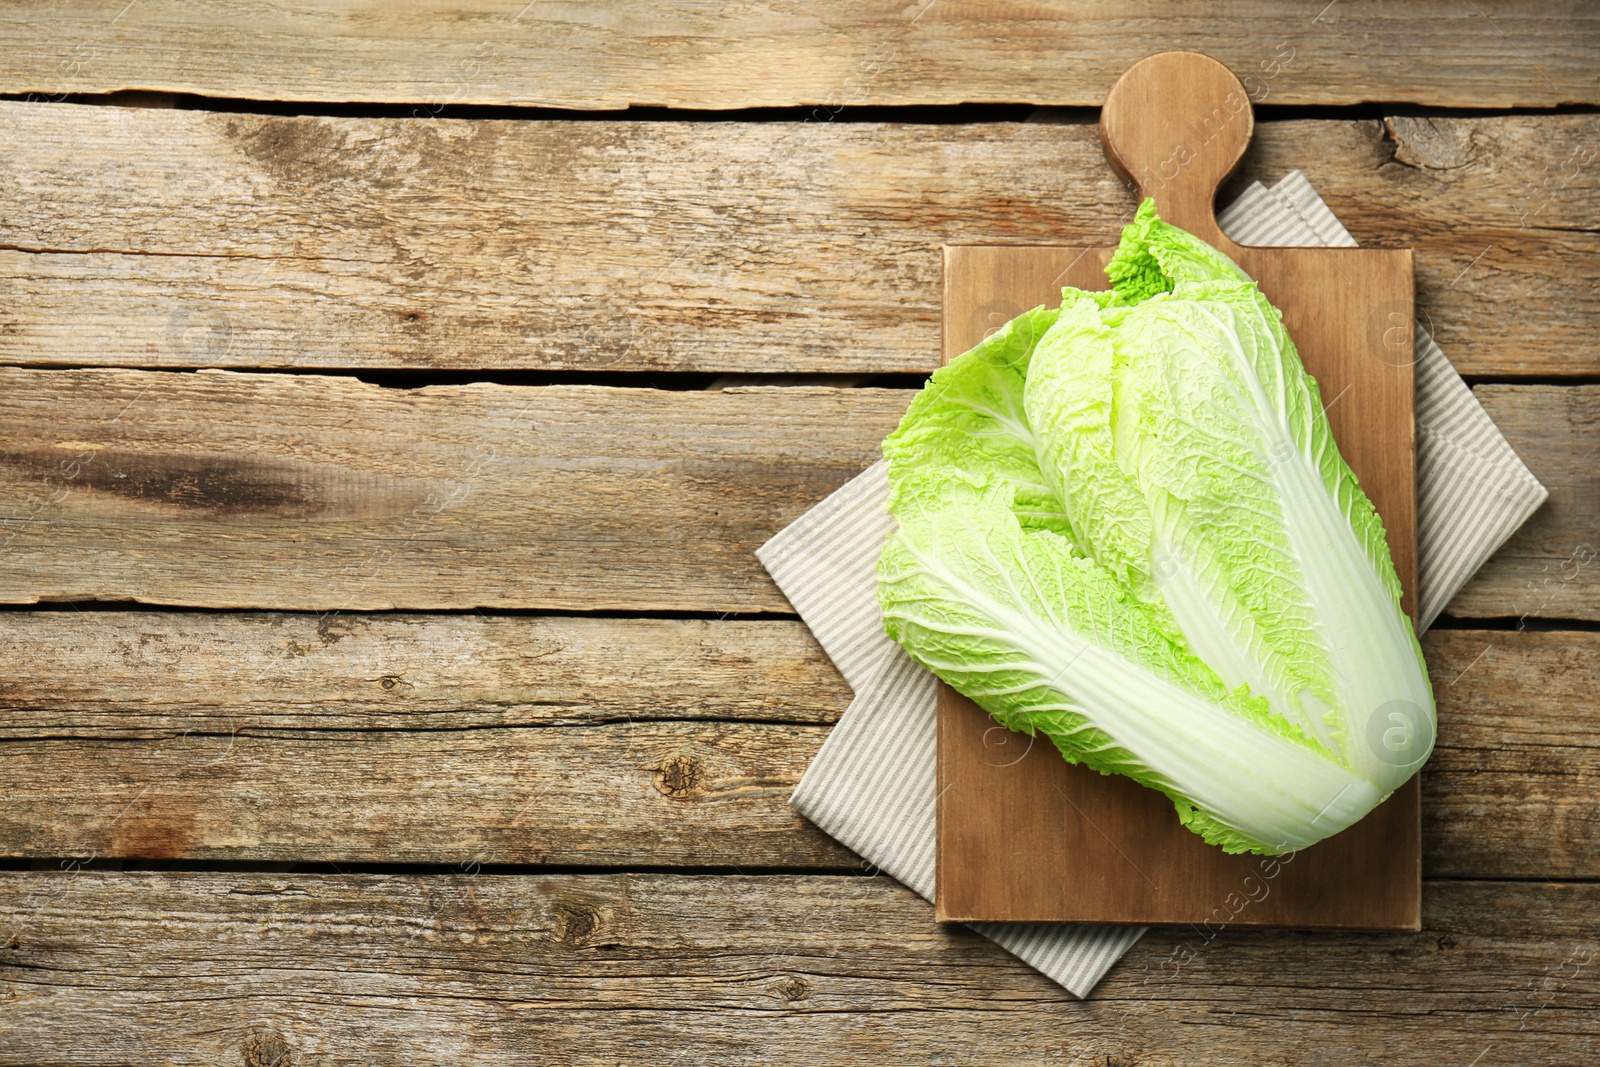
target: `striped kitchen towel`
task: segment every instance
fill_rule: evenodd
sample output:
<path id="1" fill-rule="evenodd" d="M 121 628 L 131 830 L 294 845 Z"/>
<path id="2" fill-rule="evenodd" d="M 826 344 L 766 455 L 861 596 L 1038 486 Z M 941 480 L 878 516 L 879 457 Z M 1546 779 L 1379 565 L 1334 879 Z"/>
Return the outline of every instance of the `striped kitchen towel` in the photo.
<path id="1" fill-rule="evenodd" d="M 910 660 L 884 633 L 876 600 L 875 563 L 894 522 L 887 513 L 887 467 L 879 461 L 762 545 L 756 554 L 853 689 L 854 697 L 790 798 L 795 808 L 871 864 L 931 902 L 935 891 L 936 680 Z M 1416 333 L 1416 385 L 1419 613 L 1424 630 L 1479 567 L 1545 500 L 1547 493 L 1514 452 L 1421 324 Z M 1076 924 L 972 924 L 984 934 L 1080 997 L 1087 995 L 1109 968 L 1143 934 L 1143 928 Z M 1270 189 L 1256 182 L 1218 217 L 1223 232 L 1241 245 L 1350 246 L 1356 243 L 1297 170 Z"/>

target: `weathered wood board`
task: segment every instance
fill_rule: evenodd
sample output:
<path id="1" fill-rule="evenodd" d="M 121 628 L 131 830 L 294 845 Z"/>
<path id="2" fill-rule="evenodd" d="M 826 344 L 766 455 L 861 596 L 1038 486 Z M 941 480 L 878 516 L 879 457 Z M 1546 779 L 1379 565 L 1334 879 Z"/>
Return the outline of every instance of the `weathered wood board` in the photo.
<path id="1" fill-rule="evenodd" d="M 10 46 L 0 92 L 44 94 L 152 90 L 260 100 L 408 103 L 420 118 L 457 105 L 494 104 L 594 109 L 649 105 L 695 108 L 819 105 L 812 113 L 825 122 L 844 106 L 1030 102 L 1098 106 L 1114 78 L 1138 57 L 1165 49 L 1204 50 L 1241 72 L 1252 93 L 1275 104 L 1342 104 L 1402 101 L 1445 107 L 1539 107 L 1565 103 L 1600 103 L 1600 80 L 1587 58 L 1600 51 L 1600 20 L 1584 5 L 1460 6 L 1417 0 L 1397 4 L 1358 0 L 1312 7 L 1248 0 L 1230 3 L 1226 16 L 1201 16 L 1179 0 L 1128 6 L 1063 2 L 1010 6 L 939 3 L 789 3 L 688 6 L 657 0 L 611 9 L 505 0 L 347 7 L 305 2 L 274 5 L 269 13 L 212 0 L 81 0 L 65 5 L 35 0 L 7 5 L 1 27 Z"/>
<path id="2" fill-rule="evenodd" d="M 1107 166 L 1092 123 L 952 125 L 526 121 L 300 117 L 0 103 L 0 360 L 13 364 L 627 371 L 928 373 L 939 364 L 941 243 L 1055 243 L 1066 234 L 1111 243 L 1128 195 Z M 1557 376 L 1599 374 L 1600 186 L 1589 180 L 1600 152 L 1600 116 L 1558 115 L 1262 122 L 1235 184 L 1303 169 L 1361 243 L 1415 249 L 1418 305 L 1437 338 L 1464 374 Z"/>
<path id="3" fill-rule="evenodd" d="M 1446 610 L 1462 617 L 1500 617 L 1520 627 L 1532 621 L 1563 619 L 1600 619 L 1600 387 L 1552 388 L 1533 396 L 1514 386 L 1480 385 L 1472 391 L 1551 496 L 1529 521 L 1516 531 L 1456 596 Z"/>
<path id="4" fill-rule="evenodd" d="M 578 610 L 680 610 L 722 612 L 788 609 L 752 553 L 766 539 L 871 462 L 912 395 L 910 391 L 797 388 L 715 391 L 474 385 L 392 389 L 340 377 L 103 371 L 31 372 L 0 368 L 0 518 L 7 564 L 0 568 L 0 601 L 127 599 L 159 604 L 323 610 L 534 606 Z"/>
<path id="5" fill-rule="evenodd" d="M 708 392 L 576 387 L 438 386 L 404 391 L 328 376 L 0 369 L 0 534 L 10 565 L 0 569 L 0 603 L 92 598 L 206 607 L 314 610 L 509 608 L 728 611 L 790 610 L 753 555 L 755 548 L 870 462 L 912 398 L 910 390 L 792 387 Z M 1476 617 L 1600 619 L 1600 568 L 1593 556 L 1600 478 L 1600 387 L 1478 386 L 1477 393 L 1508 437 L 1552 490 L 1552 498 L 1449 609 Z"/>
<path id="6" fill-rule="evenodd" d="M 460 862 L 602 866 L 854 868 L 855 856 L 805 822 L 785 801 L 826 735 L 825 726 L 645 721 L 577 727 L 362 730 L 353 738 L 318 732 L 162 732 L 140 738 L 69 735 L 8 744 L 7 791 L 0 803 L 0 837 L 21 855 L 391 862 Z"/>
<path id="7" fill-rule="evenodd" d="M 1594 932 L 1600 885 L 1437 881 L 1426 886 L 1423 930 L 1411 935 L 1316 937 L 1295 933 L 1229 931 L 1211 940 L 1193 930 L 1150 932 L 1083 1003 L 973 932 L 929 923 L 926 904 L 887 879 L 852 876 L 687 877 L 668 873 L 498 876 L 467 871 L 418 877 L 247 873 L 0 872 L 0 1058 L 8 1062 L 96 1065 L 469 1063 L 491 1067 L 549 1061 L 597 1067 L 637 1062 L 644 1047 L 699 1064 L 851 1065 L 882 1060 L 935 1064 L 1287 1064 L 1366 1063 L 1419 1067 L 1471 1062 L 1587 1064 L 1600 1057 L 1600 998 Z"/>
<path id="8" fill-rule="evenodd" d="M 0 612 L 0 742 L 54 736 L 163 739 L 188 734 L 206 737 L 292 735 L 299 732 L 466 731 L 489 728 L 592 727 L 648 722 L 755 722 L 802 725 L 831 725 L 852 696 L 849 689 L 803 624 L 795 620 L 671 619 L 525 615 L 117 611 L 74 609 Z"/>
<path id="9" fill-rule="evenodd" d="M 852 866 L 856 861 L 788 808 L 786 799 L 850 695 L 800 622 L 392 615 L 234 614 L 63 610 L 0 613 L 0 760 L 7 772 L 0 796 L 0 856 L 54 855 L 250 861 L 552 862 L 566 864 Z M 1600 751 L 1587 710 L 1600 679 L 1600 633 L 1436 631 L 1423 641 L 1440 705 L 1441 737 L 1424 777 L 1424 872 L 1436 877 L 1600 878 Z"/>

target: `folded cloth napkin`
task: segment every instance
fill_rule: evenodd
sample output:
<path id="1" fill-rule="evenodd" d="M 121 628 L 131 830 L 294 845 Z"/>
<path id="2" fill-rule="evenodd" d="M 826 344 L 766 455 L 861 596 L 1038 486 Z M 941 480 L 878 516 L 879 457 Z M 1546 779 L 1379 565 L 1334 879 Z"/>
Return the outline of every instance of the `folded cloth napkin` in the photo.
<path id="1" fill-rule="evenodd" d="M 800 782 L 790 801 L 797 810 L 874 866 L 931 902 L 935 889 L 936 681 L 884 634 L 876 599 L 875 563 L 894 522 L 887 512 L 887 467 L 879 461 L 762 545 L 757 555 L 854 691 L 854 698 Z M 1416 331 L 1415 401 L 1418 493 L 1418 586 L 1420 619 L 1424 630 L 1479 567 L 1545 500 L 1547 493 L 1514 452 L 1421 324 Z M 971 926 L 1082 998 L 1143 933 L 1141 927 L 1028 923 Z M 1352 246 L 1356 243 L 1298 170 L 1270 189 L 1256 182 L 1217 218 L 1224 233 L 1240 244 L 1264 246 Z"/>

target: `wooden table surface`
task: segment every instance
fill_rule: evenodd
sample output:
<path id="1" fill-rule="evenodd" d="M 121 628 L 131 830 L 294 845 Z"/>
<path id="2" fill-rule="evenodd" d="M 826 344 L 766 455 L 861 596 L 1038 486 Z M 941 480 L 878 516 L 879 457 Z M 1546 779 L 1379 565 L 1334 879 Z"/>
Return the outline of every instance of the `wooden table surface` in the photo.
<path id="1" fill-rule="evenodd" d="M 1600 9 L 1590 4 L 1389 3 L 1082 3 L 363 4 L 13 2 L 0 11 L 0 964 L 0 1064 L 1240 1064 L 1591 1064 L 1600 1059 L 1600 564 Z M 1170 930 L 1147 935 L 1083 1003 L 973 933 L 935 925 L 930 907 L 804 822 L 784 801 L 850 695 L 751 551 L 867 463 L 937 359 L 942 242 L 1111 240 L 1132 206 L 1098 146 L 1095 109 L 1118 72 L 1146 53 L 1177 46 L 1209 51 L 1241 74 L 1258 105 L 1258 138 L 1233 186 L 1301 167 L 1363 244 L 1415 248 L 1419 305 L 1434 334 L 1552 497 L 1459 596 L 1424 642 L 1440 705 L 1440 743 L 1424 775 L 1424 931 L 1406 936 Z"/>

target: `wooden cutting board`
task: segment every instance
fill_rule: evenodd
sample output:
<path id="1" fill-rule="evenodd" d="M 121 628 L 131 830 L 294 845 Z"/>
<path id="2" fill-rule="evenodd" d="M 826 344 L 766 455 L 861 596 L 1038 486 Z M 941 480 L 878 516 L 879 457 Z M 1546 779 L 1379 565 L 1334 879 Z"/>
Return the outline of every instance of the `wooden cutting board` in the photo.
<path id="1" fill-rule="evenodd" d="M 937 913 L 943 921 L 1065 921 L 1193 925 L 1207 932 L 1231 925 L 1412 931 L 1420 928 L 1419 784 L 1415 777 L 1359 824 L 1293 856 L 1227 856 L 1182 827 L 1168 799 L 1121 776 L 1108 777 L 1063 761 L 1050 742 L 1004 731 L 973 703 L 941 683 L 938 714 Z M 1153 55 L 1130 68 L 1113 87 L 1102 110 L 1101 133 L 1110 161 L 1171 221 L 1223 250 L 1251 275 L 1279 309 L 1308 369 L 1317 378 L 1339 448 L 1383 518 L 1409 611 L 1415 619 L 1415 502 L 1411 253 L 1407 250 L 1240 247 L 1220 234 L 1212 208 L 1217 188 L 1239 162 L 1253 133 L 1253 111 L 1243 86 L 1225 66 L 1196 52 Z M 1103 267 L 1113 250 L 1106 246 L 948 246 L 945 250 L 944 359 L 960 355 L 1021 310 L 1059 302 L 1061 286 L 1106 289 Z"/>

